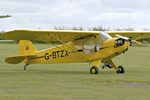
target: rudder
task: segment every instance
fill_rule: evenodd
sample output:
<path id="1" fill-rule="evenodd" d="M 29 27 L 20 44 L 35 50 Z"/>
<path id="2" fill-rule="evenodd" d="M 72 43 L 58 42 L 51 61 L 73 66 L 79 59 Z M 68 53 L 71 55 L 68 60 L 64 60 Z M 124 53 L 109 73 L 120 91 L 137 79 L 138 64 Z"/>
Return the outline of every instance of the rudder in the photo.
<path id="1" fill-rule="evenodd" d="M 28 55 L 35 55 L 37 50 L 36 49 L 32 43 L 31 41 L 27 40 L 20 40 L 19 43 L 19 55 L 25 56 Z"/>

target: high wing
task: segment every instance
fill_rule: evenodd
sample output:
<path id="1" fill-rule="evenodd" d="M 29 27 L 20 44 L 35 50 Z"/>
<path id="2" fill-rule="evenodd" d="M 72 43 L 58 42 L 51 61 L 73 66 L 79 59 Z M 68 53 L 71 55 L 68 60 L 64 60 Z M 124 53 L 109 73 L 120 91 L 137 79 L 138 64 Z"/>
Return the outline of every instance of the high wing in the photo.
<path id="1" fill-rule="evenodd" d="M 117 35 L 125 36 L 126 37 L 131 37 L 136 40 L 150 39 L 150 31 L 108 31 L 107 33 L 111 35 L 113 37 L 115 37 Z"/>
<path id="2" fill-rule="evenodd" d="M 5 33 L 4 33 L 2 37 L 5 39 L 14 40 L 26 40 L 41 41 L 48 42 L 55 41 L 59 41 L 59 40 L 65 43 L 68 42 L 78 39 L 85 37 L 95 35 L 93 36 L 98 35 L 99 35 L 100 32 L 98 31 L 76 31 L 60 30 L 12 30 L 14 31 L 9 31 Z"/>
<path id="3" fill-rule="evenodd" d="M 47 42 L 56 41 L 60 41 L 64 43 L 72 41 L 78 39 L 87 38 L 93 36 L 100 36 L 99 34 L 102 32 L 98 31 L 78 31 L 62 30 L 14 30 L 6 32 L 2 35 L 3 39 L 16 40 L 25 40 L 42 41 Z M 117 36 L 115 35 L 120 35 L 128 37 L 132 37 L 134 39 L 138 40 L 145 39 L 149 39 L 150 37 L 150 32 L 146 31 L 148 32 L 129 31 L 119 31 L 121 32 L 117 31 L 115 32 L 111 31 L 107 31 L 109 32 L 105 32 L 107 33 L 113 37 Z"/>

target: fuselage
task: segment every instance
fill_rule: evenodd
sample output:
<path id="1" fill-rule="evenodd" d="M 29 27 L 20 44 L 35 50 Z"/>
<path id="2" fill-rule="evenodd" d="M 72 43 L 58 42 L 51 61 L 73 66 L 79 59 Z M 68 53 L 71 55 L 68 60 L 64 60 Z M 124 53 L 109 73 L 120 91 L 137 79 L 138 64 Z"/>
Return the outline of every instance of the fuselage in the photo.
<path id="1" fill-rule="evenodd" d="M 128 41 L 126 41 L 120 38 L 116 37 L 117 38 L 112 38 L 105 41 L 100 45 L 99 46 L 97 50 L 97 48 L 89 49 L 80 48 L 76 48 L 73 41 L 71 42 L 56 46 L 57 47 L 54 47 L 39 51 L 36 52 L 36 58 L 28 59 L 28 63 L 31 64 L 45 64 L 62 63 L 75 63 L 86 62 L 90 62 L 95 60 L 99 60 L 99 59 L 103 61 L 111 59 L 114 57 L 119 55 L 123 53 L 128 50 L 129 46 L 130 46 L 130 42 Z"/>

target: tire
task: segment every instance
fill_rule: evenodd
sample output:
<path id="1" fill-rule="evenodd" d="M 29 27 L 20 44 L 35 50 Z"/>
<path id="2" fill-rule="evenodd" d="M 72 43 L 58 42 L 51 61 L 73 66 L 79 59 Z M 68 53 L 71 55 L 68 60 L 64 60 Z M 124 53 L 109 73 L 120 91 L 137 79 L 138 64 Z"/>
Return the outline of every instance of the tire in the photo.
<path id="1" fill-rule="evenodd" d="M 91 66 L 90 73 L 93 74 L 98 74 L 99 72 L 99 68 L 95 66 L 93 66 L 92 68 Z"/>
<path id="2" fill-rule="evenodd" d="M 125 73 L 125 69 L 121 66 L 118 66 L 117 71 L 116 72 L 120 74 L 124 74 Z"/>

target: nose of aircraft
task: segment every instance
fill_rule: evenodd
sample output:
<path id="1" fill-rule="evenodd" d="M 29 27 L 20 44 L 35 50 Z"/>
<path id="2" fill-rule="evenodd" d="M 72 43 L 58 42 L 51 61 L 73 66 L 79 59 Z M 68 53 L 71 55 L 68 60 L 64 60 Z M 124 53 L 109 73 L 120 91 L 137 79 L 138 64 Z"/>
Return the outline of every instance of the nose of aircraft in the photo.
<path id="1" fill-rule="evenodd" d="M 131 42 L 121 38 L 117 38 L 115 41 L 115 45 L 114 46 L 115 50 L 115 54 L 119 54 L 124 53 L 128 50 L 129 47 Z"/>
<path id="2" fill-rule="evenodd" d="M 125 41 L 123 48 L 124 49 L 123 52 L 124 54 L 127 50 L 128 52 L 128 48 L 131 46 L 131 42 L 129 41 Z"/>

